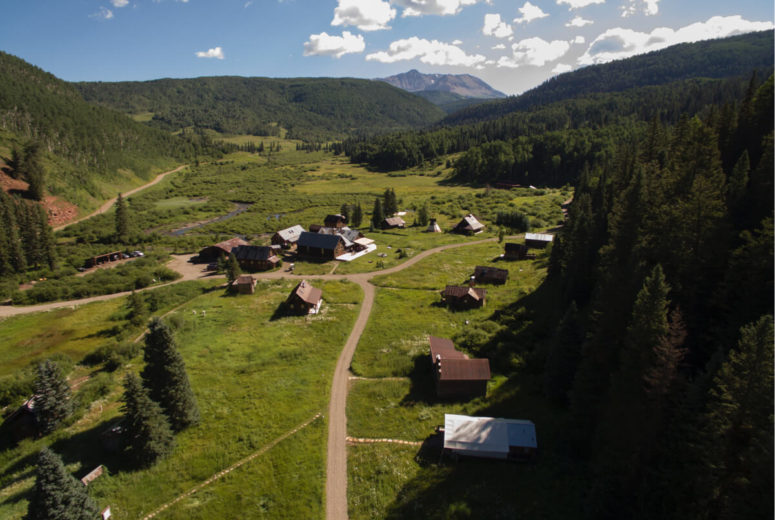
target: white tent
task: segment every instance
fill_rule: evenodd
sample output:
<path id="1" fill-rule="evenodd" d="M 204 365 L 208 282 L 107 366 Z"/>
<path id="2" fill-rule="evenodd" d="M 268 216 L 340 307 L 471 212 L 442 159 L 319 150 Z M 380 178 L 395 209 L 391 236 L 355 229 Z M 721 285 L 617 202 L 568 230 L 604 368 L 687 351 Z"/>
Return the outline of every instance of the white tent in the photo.
<path id="1" fill-rule="evenodd" d="M 430 219 L 429 225 L 428 226 L 426 230 L 426 232 L 437 233 L 441 233 L 442 231 L 438 224 L 437 225 L 436 219 Z"/>
<path id="2" fill-rule="evenodd" d="M 533 422 L 526 420 L 522 420 L 482 417 L 474 417 L 451 414 L 445 414 L 444 443 L 444 449 L 456 454 L 488 458 L 505 459 L 516 452 L 522 454 L 528 453 L 537 449 L 535 426 Z"/>

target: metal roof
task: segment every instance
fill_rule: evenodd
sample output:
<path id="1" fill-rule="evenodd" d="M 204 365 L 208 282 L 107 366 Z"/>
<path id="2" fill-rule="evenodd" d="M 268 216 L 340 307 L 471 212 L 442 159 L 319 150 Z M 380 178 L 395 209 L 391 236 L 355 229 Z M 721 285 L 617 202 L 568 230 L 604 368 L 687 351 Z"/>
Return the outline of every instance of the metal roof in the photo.
<path id="1" fill-rule="evenodd" d="M 309 284 L 306 280 L 302 280 L 294 289 L 292 294 L 296 295 L 307 303 L 315 305 L 319 302 L 322 296 L 322 290 L 318 288 L 315 288 Z"/>
<path id="2" fill-rule="evenodd" d="M 472 214 L 467 214 L 460 222 L 456 227 L 456 230 L 460 228 L 475 231 L 479 230 L 484 228 L 484 225 L 480 223 L 476 217 Z"/>
<path id="3" fill-rule="evenodd" d="M 405 226 L 405 222 L 402 218 L 398 217 L 388 217 L 383 220 L 383 223 L 389 226 L 394 226 L 396 227 Z"/>
<path id="4" fill-rule="evenodd" d="M 484 417 L 474 417 L 452 414 L 445 414 L 444 448 L 458 450 L 508 454 L 510 447 L 537 448 L 535 426 L 533 421 Z"/>
<path id="5" fill-rule="evenodd" d="M 489 380 L 491 376 L 488 359 L 479 359 L 453 358 L 442 356 L 441 361 L 436 365 L 440 380 L 445 381 L 478 380 Z"/>
<path id="6" fill-rule="evenodd" d="M 339 235 L 333 235 L 309 232 L 302 232 L 297 243 L 300 246 L 334 250 L 342 239 L 344 238 Z"/>
<path id="7" fill-rule="evenodd" d="M 480 300 L 486 296 L 486 290 L 481 288 L 477 288 L 466 286 L 457 286 L 447 285 L 444 291 L 442 292 L 443 296 L 447 297 L 460 298 L 468 295 L 475 300 Z"/>
<path id="8" fill-rule="evenodd" d="M 475 269 L 474 274 L 477 279 L 481 277 L 494 279 L 501 280 L 505 280 L 508 278 L 509 272 L 508 270 L 494 267 L 484 266 L 476 266 Z"/>
<path id="9" fill-rule="evenodd" d="M 549 242 L 553 242 L 553 235 L 549 234 L 527 233 L 525 235 L 525 240 L 531 240 Z"/>
<path id="10" fill-rule="evenodd" d="M 283 240 L 289 242 L 293 242 L 297 241 L 301 233 L 305 232 L 304 228 L 300 225 L 296 225 L 282 230 L 277 231 L 276 234 Z"/>
<path id="11" fill-rule="evenodd" d="M 261 246 L 241 245 L 233 249 L 232 252 L 237 260 L 251 260 L 275 262 L 279 260 L 275 254 L 275 252 L 270 246 Z"/>
<path id="12" fill-rule="evenodd" d="M 432 359 L 436 360 L 439 355 L 443 360 L 450 359 L 466 359 L 467 357 L 465 354 L 456 350 L 453 343 L 450 339 L 437 337 L 433 336 L 429 336 L 430 354 Z"/>

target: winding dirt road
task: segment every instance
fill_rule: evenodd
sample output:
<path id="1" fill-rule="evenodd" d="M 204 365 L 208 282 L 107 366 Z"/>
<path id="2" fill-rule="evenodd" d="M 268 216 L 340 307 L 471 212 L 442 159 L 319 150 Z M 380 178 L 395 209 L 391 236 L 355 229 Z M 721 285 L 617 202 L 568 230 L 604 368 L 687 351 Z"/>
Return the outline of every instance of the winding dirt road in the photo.
<path id="1" fill-rule="evenodd" d="M 118 197 L 114 197 L 104 203 L 96 210 L 90 214 L 84 216 L 62 225 L 53 228 L 54 231 L 58 231 L 65 228 L 70 225 L 74 224 L 106 212 L 114 205 Z M 121 194 L 125 198 L 145 189 L 158 183 L 169 174 L 175 173 L 186 167 L 188 165 L 181 165 L 174 169 L 157 175 L 152 181 Z"/>
<path id="2" fill-rule="evenodd" d="M 347 428 L 346 405 L 349 382 L 349 370 L 356 347 L 365 328 L 372 310 L 376 290 L 370 280 L 376 276 L 395 273 L 405 269 L 430 256 L 445 250 L 497 241 L 496 237 L 482 240 L 444 245 L 427 250 L 394 267 L 369 273 L 310 275 L 297 275 L 281 271 L 255 274 L 258 279 L 296 279 L 347 280 L 357 284 L 364 290 L 364 297 L 358 317 L 338 359 L 333 378 L 328 413 L 328 428 L 326 482 L 326 520 L 344 520 L 348 518 L 347 490 Z M 51 303 L 18 308 L 10 306 L 0 306 L 0 317 L 57 309 L 126 296 L 130 292 L 124 292 L 72 301 Z M 187 262 L 192 255 L 175 255 L 167 266 L 184 275 L 173 283 L 212 276 L 197 265 Z M 160 286 L 144 288 L 151 291 Z M 517 237 L 506 237 L 512 239 Z"/>

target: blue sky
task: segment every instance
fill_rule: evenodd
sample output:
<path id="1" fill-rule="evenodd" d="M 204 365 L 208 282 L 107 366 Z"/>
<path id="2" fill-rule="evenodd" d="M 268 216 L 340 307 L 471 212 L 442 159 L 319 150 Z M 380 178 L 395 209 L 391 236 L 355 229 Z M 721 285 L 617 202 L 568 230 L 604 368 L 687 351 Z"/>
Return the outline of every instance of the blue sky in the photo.
<path id="1" fill-rule="evenodd" d="M 414 69 L 427 73 L 470 73 L 508 94 L 517 94 L 537 85 L 557 73 L 657 49 L 667 45 L 773 28 L 773 0 L 517 0 L 18 0 L 0 0 L 0 48 L 69 81 L 114 81 L 225 75 L 282 77 L 382 77 Z"/>

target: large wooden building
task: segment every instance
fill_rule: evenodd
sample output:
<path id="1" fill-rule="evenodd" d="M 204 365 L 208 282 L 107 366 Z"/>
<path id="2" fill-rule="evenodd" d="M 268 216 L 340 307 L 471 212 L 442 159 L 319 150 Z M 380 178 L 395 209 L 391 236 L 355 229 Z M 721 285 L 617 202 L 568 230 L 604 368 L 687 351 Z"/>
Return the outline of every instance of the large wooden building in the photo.
<path id="1" fill-rule="evenodd" d="M 238 237 L 237 237 L 203 248 L 198 255 L 198 260 L 201 262 L 212 262 L 216 261 L 223 256 L 227 258 L 234 248 L 241 246 L 248 245 L 248 242 Z"/>
<path id="2" fill-rule="evenodd" d="M 455 349 L 453 342 L 449 339 L 430 336 L 429 341 L 431 366 L 434 377 L 437 397 L 446 398 L 467 399 L 486 396 L 487 388 L 487 383 L 491 376 L 488 359 L 471 359 L 465 354 Z"/>
<path id="3" fill-rule="evenodd" d="M 339 214 L 332 214 L 326 216 L 324 220 L 324 226 L 327 227 L 339 228 L 347 225 L 347 217 L 343 215 Z"/>
<path id="4" fill-rule="evenodd" d="M 301 314 L 316 314 L 320 309 L 322 302 L 322 290 L 311 285 L 306 280 L 302 280 L 293 290 L 286 301 L 286 305 L 290 312 Z"/>
<path id="5" fill-rule="evenodd" d="M 441 292 L 442 303 L 446 304 L 453 307 L 464 308 L 468 308 L 481 307 L 485 305 L 486 297 L 486 289 L 478 288 L 467 286 L 459 286 L 447 285 L 445 289 Z"/>
<path id="6" fill-rule="evenodd" d="M 244 245 L 234 248 L 232 251 L 241 268 L 248 271 L 262 271 L 271 269 L 277 266 L 280 260 L 276 255 L 274 248 L 267 246 L 261 246 Z"/>
<path id="7" fill-rule="evenodd" d="M 297 242 L 297 254 L 303 258 L 322 260 L 332 260 L 346 252 L 345 243 L 344 239 L 341 235 L 307 232 L 303 232 L 300 236 Z"/>

